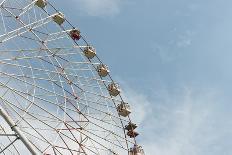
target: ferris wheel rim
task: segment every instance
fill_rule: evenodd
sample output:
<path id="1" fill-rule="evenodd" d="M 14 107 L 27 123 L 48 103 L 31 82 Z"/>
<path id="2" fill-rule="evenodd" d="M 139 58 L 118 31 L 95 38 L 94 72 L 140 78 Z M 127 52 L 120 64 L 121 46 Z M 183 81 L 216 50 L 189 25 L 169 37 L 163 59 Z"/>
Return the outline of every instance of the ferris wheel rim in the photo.
<path id="1" fill-rule="evenodd" d="M 94 64 L 104 64 L 98 56 L 97 54 L 96 57 L 99 62 L 95 63 L 92 62 L 91 59 L 87 59 L 89 60 L 89 64 L 93 66 L 93 69 L 94 67 L 96 72 L 97 70 L 97 69 Z M 129 141 L 126 136 L 124 125 L 121 120 L 126 121 L 122 119 L 120 115 L 118 115 L 119 120 L 120 118 L 121 123 L 121 127 L 123 130 L 125 137 L 126 143 Z M 74 41 L 75 44 L 83 53 L 84 51 L 83 47 L 78 45 L 77 41 L 73 40 L 74 39 L 68 38 L 73 41 Z M 117 106 L 115 101 L 117 101 L 111 94 L 109 98 L 110 98 L 114 104 L 114 107 L 116 110 Z M 105 84 L 105 88 L 106 90 L 108 86 L 106 84 L 103 78 L 104 77 L 99 76 L 99 81 L 103 82 L 104 86 Z M 81 38 L 86 44 L 86 46 L 84 47 L 91 46 L 81 34 Z M 60 27 L 63 31 L 64 32 L 66 32 L 66 36 L 67 35 L 69 36 L 68 32 L 70 31 L 68 30 L 66 30 L 61 24 Z M 59 12 L 50 2 L 47 3 L 54 9 L 56 13 L 60 13 Z M 77 29 L 68 21 L 65 17 L 65 21 L 69 24 L 72 29 Z M 47 11 L 42 8 L 42 9 L 49 17 L 53 17 Z M 116 83 L 115 82 L 109 73 L 108 75 L 112 83 Z M 120 93 L 119 92 L 120 101 L 123 102 L 125 102 L 124 101 Z M 128 116 L 129 122 L 128 120 L 129 124 L 131 121 L 130 116 Z M 127 147 L 128 152 L 129 154 L 129 148 L 128 144 L 127 143 Z M 136 146 L 136 140 L 134 137 L 134 143 Z M 44 44 L 41 40 L 41 44 L 44 45 Z M 50 51 L 50 48 L 47 47 L 47 51 L 49 49 Z M 33 4 L 36 0 L 32 2 Z M 1 6 L 3 4 L 2 2 Z M 30 31 L 33 32 L 33 31 L 34 30 Z M 55 56 L 57 56 L 56 54 Z M 52 55 L 52 52 L 51 53 Z"/>

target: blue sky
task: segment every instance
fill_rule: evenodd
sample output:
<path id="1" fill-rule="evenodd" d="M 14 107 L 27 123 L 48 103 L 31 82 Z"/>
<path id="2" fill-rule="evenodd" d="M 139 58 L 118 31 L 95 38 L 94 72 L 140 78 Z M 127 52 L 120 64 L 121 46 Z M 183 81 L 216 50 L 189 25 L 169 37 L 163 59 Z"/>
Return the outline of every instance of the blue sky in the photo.
<path id="1" fill-rule="evenodd" d="M 232 65 L 231 61 L 232 39 L 232 9 L 231 11 L 232 2 L 228 0 L 153 0 L 71 0 L 67 1 L 56 1 L 55 6 L 64 12 L 67 17 L 73 24 L 78 26 L 86 37 L 96 48 L 101 59 L 110 67 L 112 76 L 122 85 L 124 94 L 134 109 L 133 118 L 140 126 L 140 134 L 139 141 L 145 149 L 146 155 L 231 155 L 232 136 L 231 105 L 232 97 L 231 93 L 232 73 L 230 67 Z"/>

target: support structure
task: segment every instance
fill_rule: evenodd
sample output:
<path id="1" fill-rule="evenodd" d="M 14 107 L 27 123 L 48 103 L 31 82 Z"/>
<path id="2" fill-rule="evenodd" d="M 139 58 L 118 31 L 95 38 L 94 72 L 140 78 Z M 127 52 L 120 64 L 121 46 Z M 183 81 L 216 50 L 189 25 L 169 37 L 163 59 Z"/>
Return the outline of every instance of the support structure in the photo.
<path id="1" fill-rule="evenodd" d="M 33 155 L 39 155 L 39 154 L 36 150 L 36 149 L 26 137 L 23 133 L 17 126 L 11 118 L 7 113 L 1 106 L 0 108 L 0 116 L 2 116 L 7 123 L 15 133 L 22 142 L 31 153 Z"/>

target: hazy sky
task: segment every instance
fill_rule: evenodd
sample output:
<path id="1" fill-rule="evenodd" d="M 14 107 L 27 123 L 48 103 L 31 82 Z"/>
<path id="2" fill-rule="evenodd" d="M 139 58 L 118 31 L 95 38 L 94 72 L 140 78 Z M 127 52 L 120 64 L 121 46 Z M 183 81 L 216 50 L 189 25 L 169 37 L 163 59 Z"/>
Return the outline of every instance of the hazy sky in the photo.
<path id="1" fill-rule="evenodd" d="M 96 48 L 99 55 L 104 62 L 110 66 L 112 76 L 122 85 L 124 93 L 134 110 L 133 114 L 135 122 L 139 124 L 139 130 L 141 134 L 139 138 L 139 142 L 145 149 L 146 155 L 232 155 L 232 120 L 231 106 L 232 96 L 232 73 L 231 69 L 232 49 L 232 0 L 226 0 L 110 0 L 61 0 L 56 2 L 55 6 L 60 9 L 73 24 L 78 26 L 86 37 Z"/>

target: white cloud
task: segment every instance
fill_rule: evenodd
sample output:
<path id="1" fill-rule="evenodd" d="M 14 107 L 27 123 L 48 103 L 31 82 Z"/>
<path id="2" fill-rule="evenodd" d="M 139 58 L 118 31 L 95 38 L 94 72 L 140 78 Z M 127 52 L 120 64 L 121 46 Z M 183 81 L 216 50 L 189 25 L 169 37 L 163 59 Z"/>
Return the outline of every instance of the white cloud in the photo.
<path id="1" fill-rule="evenodd" d="M 120 12 L 120 8 L 122 3 L 122 0 L 75 0 L 81 10 L 89 15 L 94 16 L 111 16 L 116 14 Z"/>
<path id="2" fill-rule="evenodd" d="M 176 43 L 177 47 L 181 48 L 182 47 L 187 47 L 191 45 L 193 41 L 193 38 L 196 34 L 197 33 L 192 30 L 187 30 L 183 32 L 182 33 L 184 34 L 180 34 L 177 39 Z"/>
<path id="3" fill-rule="evenodd" d="M 229 129 L 225 130 L 221 126 L 215 125 L 227 120 L 222 115 L 222 118 L 218 117 L 218 113 L 221 106 L 220 99 L 223 96 L 216 90 L 198 90 L 191 88 L 183 88 L 182 90 L 170 93 L 168 90 L 164 91 L 156 90 L 154 99 L 152 102 L 145 93 L 141 93 L 131 88 L 124 82 L 120 83 L 124 87 L 126 99 L 132 106 L 133 110 L 132 116 L 134 122 L 140 124 L 138 129 L 141 135 L 139 137 L 139 142 L 144 148 L 146 155 L 207 155 L 218 154 L 217 150 L 212 150 L 211 146 L 217 144 L 217 149 L 222 151 L 227 143 L 227 142 L 220 143 L 220 139 L 231 133 L 232 126 L 228 123 L 224 123 L 223 126 L 225 126 Z"/>

